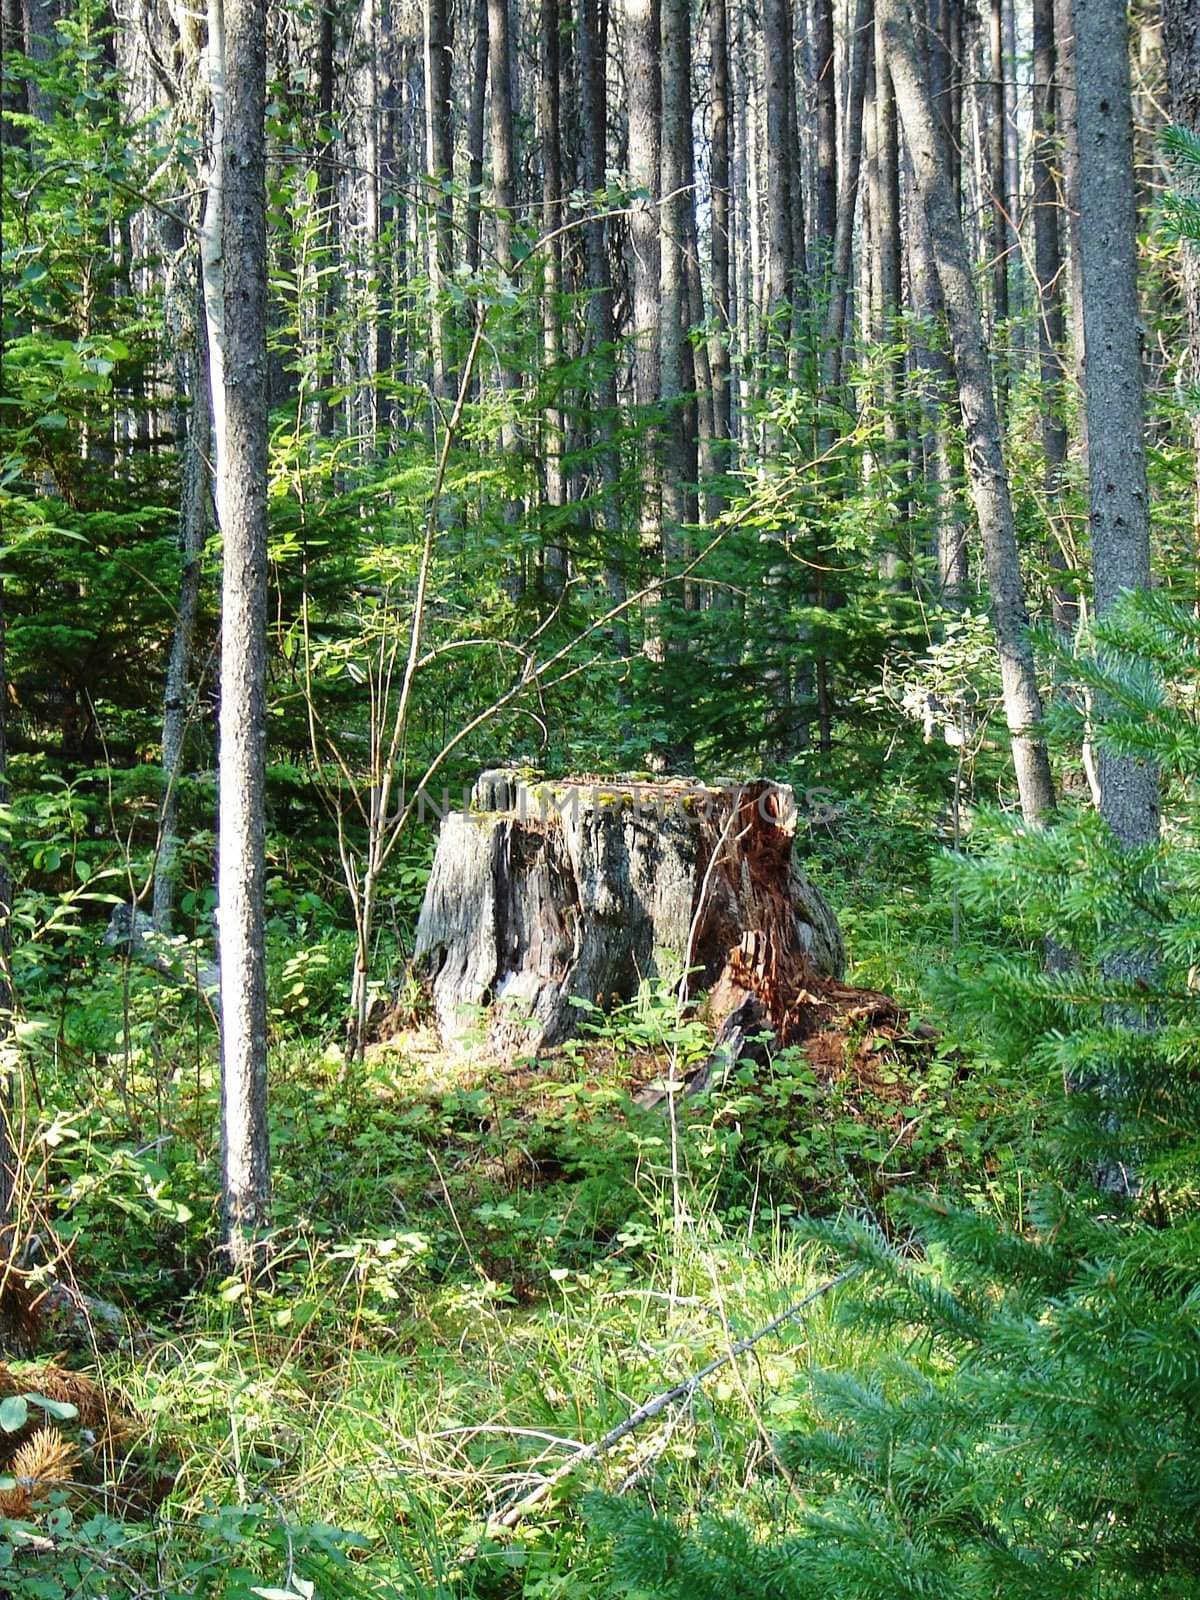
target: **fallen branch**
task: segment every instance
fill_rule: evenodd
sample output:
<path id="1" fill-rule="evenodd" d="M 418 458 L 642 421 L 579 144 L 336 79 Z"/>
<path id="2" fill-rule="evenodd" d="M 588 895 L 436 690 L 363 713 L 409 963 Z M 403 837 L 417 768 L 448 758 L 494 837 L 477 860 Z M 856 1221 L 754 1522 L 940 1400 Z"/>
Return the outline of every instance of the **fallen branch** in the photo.
<path id="1" fill-rule="evenodd" d="M 648 1400 L 597 1441 L 580 1449 L 557 1469 L 516 1500 L 503 1512 L 489 1521 L 489 1532 L 512 1528 L 551 1493 L 554 1487 L 582 1464 L 602 1458 L 619 1441 L 675 1403 L 690 1400 L 705 1381 L 719 1370 L 751 1349 L 792 1320 L 812 1303 L 859 1274 L 864 1269 L 856 1263 L 830 1279 L 795 1303 L 758 1331 L 738 1341 L 682 1382 Z"/>

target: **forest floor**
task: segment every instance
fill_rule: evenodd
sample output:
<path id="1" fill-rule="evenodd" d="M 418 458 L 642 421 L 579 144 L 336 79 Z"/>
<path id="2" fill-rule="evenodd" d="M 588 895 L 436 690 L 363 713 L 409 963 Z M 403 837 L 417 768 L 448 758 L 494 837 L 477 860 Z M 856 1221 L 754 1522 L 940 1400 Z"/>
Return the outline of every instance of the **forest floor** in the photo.
<path id="1" fill-rule="evenodd" d="M 360 1064 L 299 1032 L 278 1044 L 272 1062 L 277 1239 L 271 1283 L 253 1287 L 215 1271 L 210 1244 L 214 1063 L 183 1037 L 150 1153 L 135 1151 L 119 1107 L 61 1119 L 59 1164 L 75 1162 L 75 1190 L 60 1229 L 89 1292 L 122 1304 L 130 1333 L 63 1356 L 98 1380 L 124 1425 L 103 1428 L 73 1487 L 50 1495 L 26 1521 L 35 1543 L 0 1552 L 14 1595 L 139 1594 L 311 1600 L 317 1595 L 580 1596 L 614 1591 L 589 1511 L 592 1493 L 636 1495 L 677 1513 L 736 1508 L 754 1523 L 784 1529 L 802 1510 L 777 1439 L 805 1425 L 814 1374 L 878 1367 L 879 1336 L 848 1325 L 838 1295 L 824 1297 L 597 1457 L 582 1455 L 639 1406 L 697 1373 L 840 1269 L 809 1221 L 848 1206 L 887 1227 L 887 1195 L 904 1183 L 940 1186 L 1000 1211 L 1012 1204 L 1002 1151 L 1020 1098 L 979 1073 L 927 981 L 949 959 L 948 912 L 919 884 L 879 886 L 887 848 L 863 852 L 844 839 L 836 855 L 812 864 L 841 915 L 854 959 L 851 981 L 886 990 L 944 1030 L 940 1043 L 907 1053 L 849 1032 L 841 1071 L 794 1048 L 670 1111 L 636 1104 L 636 1090 L 706 1052 L 707 1031 L 675 1010 L 673 991 L 649 992 L 549 1059 L 505 1068 L 445 1059 L 413 1039 L 375 1050 Z M 11 1387 L 50 1390 L 45 1366 L 17 1367 Z M 136 1071 L 124 1092 L 137 1105 Z"/>

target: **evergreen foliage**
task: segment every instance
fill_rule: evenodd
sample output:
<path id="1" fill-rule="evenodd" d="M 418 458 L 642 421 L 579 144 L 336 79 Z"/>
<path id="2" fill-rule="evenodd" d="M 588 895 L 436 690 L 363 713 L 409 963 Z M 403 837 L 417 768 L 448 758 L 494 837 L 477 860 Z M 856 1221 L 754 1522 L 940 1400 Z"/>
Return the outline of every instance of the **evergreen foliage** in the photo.
<path id="1" fill-rule="evenodd" d="M 771 1595 L 779 1600 L 1021 1597 L 1194 1596 L 1200 1578 L 1200 1047 L 1196 895 L 1200 858 L 1200 749 L 1194 735 L 1200 680 L 1200 623 L 1159 593 L 1130 598 L 1096 632 L 1093 651 L 1079 659 L 1076 683 L 1103 712 L 1090 726 L 1098 743 L 1160 765 L 1168 801 L 1162 846 L 1124 854 L 1089 811 L 1038 834 L 1000 825 L 983 847 L 944 865 L 970 912 L 1026 934 L 1030 949 L 953 979 L 955 1005 L 972 1010 L 1005 1060 L 1027 1073 L 1030 1090 L 1059 1107 L 1030 1175 L 1036 1181 L 1020 1228 L 1003 1228 L 992 1215 L 913 1195 L 897 1204 L 893 1239 L 863 1220 L 816 1232 L 870 1267 L 870 1287 L 843 1307 L 847 1318 L 908 1337 L 909 1356 L 882 1362 L 868 1380 L 824 1373 L 813 1380 L 810 1425 L 783 1438 L 780 1453 L 804 1495 L 804 1512 L 793 1535 L 754 1540 L 743 1525 L 704 1521 L 688 1531 L 613 1502 L 596 1507 L 596 1526 L 615 1537 L 615 1574 L 633 1590 L 664 1596 Z M 1150 990 L 1112 978 L 1112 955 L 1151 945 L 1159 976 Z M 1136 1196 L 1123 1198 L 1093 1179 L 1119 1160 L 1136 1175 Z M 1047 933 L 1071 958 L 1044 968 L 1035 936 Z"/>

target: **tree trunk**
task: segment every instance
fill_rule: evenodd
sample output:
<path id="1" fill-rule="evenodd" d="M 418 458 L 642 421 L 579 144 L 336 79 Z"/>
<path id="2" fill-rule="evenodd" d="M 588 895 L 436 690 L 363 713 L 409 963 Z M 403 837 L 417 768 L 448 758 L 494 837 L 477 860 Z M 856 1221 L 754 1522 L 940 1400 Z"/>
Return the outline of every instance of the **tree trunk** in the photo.
<path id="1" fill-rule="evenodd" d="M 1057 179 L 1059 168 L 1056 77 L 1057 73 L 1053 0 L 1033 0 L 1032 199 L 1034 244 L 1034 274 L 1037 286 L 1039 370 L 1044 490 L 1052 513 L 1061 495 L 1069 442 L 1065 418 L 1063 351 L 1065 332 L 1062 289 L 1061 200 Z M 1073 598 L 1061 584 L 1055 587 L 1053 603 L 1056 628 L 1065 633 L 1073 626 L 1075 607 Z M 1051 564 L 1062 568 L 1066 563 L 1057 540 L 1050 551 Z"/>
<path id="2" fill-rule="evenodd" d="M 813 229 L 816 244 L 814 271 L 827 281 L 832 263 L 839 193 L 835 40 L 833 0 L 814 0 L 813 35 L 816 111 L 816 166 L 814 190 Z"/>
<path id="3" fill-rule="evenodd" d="M 929 415 L 928 469 L 933 497 L 933 550 L 937 564 L 937 595 L 942 604 L 957 611 L 964 605 L 969 574 L 966 533 L 955 485 L 955 471 L 951 448 L 951 430 L 959 417 L 951 362 L 943 347 L 944 307 L 927 218 L 914 190 L 910 163 L 909 260 L 915 313 L 933 336 L 921 340 L 919 358 L 927 378 L 926 405 Z"/>
<path id="4" fill-rule="evenodd" d="M 1144 439 L 1145 426 L 1141 326 L 1137 278 L 1137 229 L 1126 0 L 1074 0 L 1084 355 L 1086 375 L 1086 426 L 1094 597 L 1097 617 L 1104 617 L 1123 592 L 1150 586 L 1150 522 Z M 1159 836 L 1158 773 L 1151 765 L 1101 748 L 1099 755 L 1100 813 L 1126 847 L 1151 842 Z"/>
<path id="5" fill-rule="evenodd" d="M 907 427 L 902 411 L 905 357 L 900 330 L 902 263 L 900 196 L 900 157 L 896 103 L 878 12 L 876 19 L 876 82 L 875 105 L 876 139 L 873 233 L 878 279 L 876 341 L 895 349 L 884 365 L 879 399 L 882 415 L 889 526 L 881 558 L 881 576 L 898 585 L 904 572 L 908 506 L 907 479 L 908 474 Z"/>
<path id="6" fill-rule="evenodd" d="M 824 390 L 829 404 L 841 385 L 848 299 L 853 261 L 854 222 L 862 159 L 865 94 L 869 63 L 873 56 L 872 0 L 857 0 L 852 38 L 846 113 L 846 154 L 841 173 L 828 306 L 824 338 Z"/>
<path id="7" fill-rule="evenodd" d="M 711 117 L 711 270 L 714 334 L 710 342 L 710 363 L 714 408 L 714 432 L 718 440 L 731 440 L 732 424 L 730 341 L 733 332 L 730 305 L 731 181 L 729 99 L 729 49 L 727 0 L 711 0 L 709 18 Z"/>
<path id="8" fill-rule="evenodd" d="M 223 430 L 217 434 L 217 502 L 223 548 L 218 853 L 218 889 L 221 991 L 223 1207 L 226 1244 L 236 1267 L 252 1263 L 256 1237 L 269 1218 L 270 1176 L 267 1118 L 267 1030 L 264 944 L 268 422 L 266 402 L 266 277 L 265 105 L 266 53 L 264 0 L 228 0 L 225 9 L 225 123 L 221 167 L 224 381 Z"/>
<path id="9" fill-rule="evenodd" d="M 514 138 L 512 53 L 508 0 L 489 0 L 489 74 L 493 215 L 496 264 L 501 274 L 509 278 L 514 270 L 513 249 L 516 159 Z M 502 402 L 500 441 L 502 452 L 514 465 L 521 449 L 516 414 L 516 402 L 521 380 L 512 358 L 512 334 L 510 329 L 501 340 L 499 361 Z M 515 528 L 520 519 L 521 504 L 510 489 L 503 506 L 506 527 Z M 512 587 L 518 594 L 522 586 L 518 556 L 513 558 Z"/>
<path id="10" fill-rule="evenodd" d="M 619 462 L 614 440 L 618 403 L 616 374 L 613 293 L 609 260 L 607 224 L 603 217 L 591 213 L 584 224 L 585 272 L 588 322 L 596 389 L 599 448 L 597 467 L 601 489 L 600 520 L 604 535 L 606 585 L 611 605 L 619 605 L 627 595 L 620 549 Z M 603 190 L 606 179 L 607 97 L 606 93 L 607 5 L 597 0 L 580 0 L 577 44 L 580 99 L 582 185 L 591 198 Z M 614 625 L 613 644 L 616 653 L 624 657 L 628 648 L 627 629 L 623 615 Z M 589 198 L 590 209 L 598 202 Z"/>
<path id="11" fill-rule="evenodd" d="M 668 559 L 679 556 L 682 525 L 687 518 L 685 486 L 688 482 L 686 432 L 688 294 L 685 252 L 688 236 L 686 209 L 691 203 L 689 180 L 691 137 L 691 119 L 687 0 L 660 0 L 662 106 L 660 236 L 660 394 L 664 415 L 662 503 L 664 551 Z"/>
<path id="12" fill-rule="evenodd" d="M 990 80 L 988 102 L 988 182 L 990 189 L 990 241 L 992 289 L 992 334 L 998 410 L 1002 421 L 1007 407 L 1007 356 L 1000 342 L 1008 340 L 1009 300 L 1009 199 L 1007 187 L 1005 78 L 1003 38 L 1003 0 L 990 0 L 989 13 Z"/>
<path id="13" fill-rule="evenodd" d="M 999 653 L 1006 720 L 1011 733 L 1014 767 L 1025 821 L 1035 826 L 1053 812 L 1055 801 L 1048 756 L 1039 728 L 1042 712 L 1022 583 L 1010 493 L 1002 451 L 987 350 L 953 185 L 940 155 L 940 142 L 927 81 L 923 78 L 907 0 L 878 0 L 900 115 L 912 163 L 916 194 L 926 213 L 950 333 L 966 439 L 966 465 L 987 568 L 993 624 Z"/>
<path id="14" fill-rule="evenodd" d="M 333 336 L 333 318 L 341 275 L 338 269 L 339 236 L 333 114 L 335 79 L 336 0 L 324 0 L 319 16 L 317 115 L 318 119 L 317 200 L 321 241 L 320 260 L 323 287 L 319 296 L 319 324 L 315 331 L 318 383 L 321 393 L 316 409 L 317 431 L 322 438 L 331 438 L 334 432 L 334 413 L 329 392 L 338 381 L 336 341 Z"/>
<path id="15" fill-rule="evenodd" d="M 1079 163 L 1075 53 L 1075 31 L 1071 0 L 1053 0 L 1055 11 L 1058 122 L 1061 138 L 1062 180 L 1068 250 L 1074 376 L 1080 393 L 1084 390 L 1082 283 L 1080 256 Z"/>
<path id="16" fill-rule="evenodd" d="M 1162 0 L 1162 18 L 1170 109 L 1173 120 L 1200 139 L 1200 20 L 1194 0 Z M 1181 267 L 1189 330 L 1189 349 L 1182 376 L 1191 389 L 1200 389 L 1200 242 L 1185 239 L 1181 245 Z M 1191 420 L 1193 447 L 1195 457 L 1194 544 L 1195 558 L 1200 566 L 1200 407 L 1193 406 Z"/>
<path id="17" fill-rule="evenodd" d="M 481 258 L 481 196 L 483 177 L 484 136 L 489 40 L 488 15 L 488 0 L 474 0 L 472 19 L 472 60 L 467 128 L 468 172 L 467 226 L 467 265 L 472 272 L 478 272 Z"/>
<path id="18" fill-rule="evenodd" d="M 794 802 L 790 789 L 761 780 L 723 791 L 686 781 L 660 785 L 591 782 L 531 783 L 516 772 L 488 772 L 477 783 L 471 813 L 450 814 L 444 821 L 418 925 L 413 966 L 426 986 L 444 1042 L 460 1043 L 477 1028 L 479 1008 L 487 1008 L 487 1043 L 500 1053 L 537 1051 L 577 1031 L 581 1002 L 604 1009 L 635 996 L 643 982 L 659 980 L 684 997 L 713 988 L 746 940 L 756 938 L 760 968 L 783 982 L 802 972 L 839 976 L 845 963 L 841 935 L 829 906 L 793 864 Z"/>
<path id="19" fill-rule="evenodd" d="M 766 246 L 764 300 L 766 316 L 765 355 L 768 381 L 777 374 L 785 354 L 790 328 L 790 305 L 793 287 L 792 190 L 793 169 L 788 84 L 792 74 L 790 0 L 765 0 L 762 8 L 765 91 L 766 186 Z"/>
<path id="20" fill-rule="evenodd" d="M 562 380 L 562 281 L 563 245 L 561 237 L 552 237 L 544 249 L 543 300 L 543 346 L 545 365 L 542 379 L 550 384 L 550 397 L 544 411 L 543 447 L 546 501 L 552 516 L 557 513 L 556 529 L 546 548 L 544 561 L 547 589 L 556 597 L 568 575 L 567 552 L 563 541 L 562 514 L 566 499 L 563 465 L 564 435 L 563 415 L 555 395 Z M 560 130 L 560 33 L 559 0 L 541 0 L 539 115 L 541 130 L 543 196 L 542 231 L 554 235 L 562 223 L 562 156 Z"/>
<path id="21" fill-rule="evenodd" d="M 0 1220 L 0 1292 L 6 1287 L 7 1269 L 18 1243 L 14 1237 L 18 1165 L 14 1127 L 16 1064 L 6 1065 L 7 1047 L 12 1031 L 13 992 L 11 974 L 11 920 L 13 897 L 10 849 L 6 835 L 0 838 Z M 8 685 L 6 669 L 6 626 L 3 578 L 0 574 L 0 809 L 6 808 L 9 801 L 7 766 L 7 719 Z"/>
<path id="22" fill-rule="evenodd" d="M 623 37 L 628 93 L 629 178 L 638 196 L 632 201 L 630 220 L 632 331 L 635 403 L 643 420 L 640 454 L 640 540 L 642 559 L 652 575 L 663 569 L 662 490 L 658 430 L 645 425 L 644 419 L 660 399 L 660 198 L 661 108 L 659 13 L 658 0 L 625 0 Z M 660 609 L 653 601 L 643 612 L 643 650 L 650 660 L 662 660 L 664 650 Z"/>
<path id="23" fill-rule="evenodd" d="M 452 270 L 453 219 L 451 198 L 444 187 L 453 179 L 453 151 L 451 127 L 451 41 L 447 0 L 424 0 L 426 157 L 433 217 L 428 243 L 428 263 L 432 309 L 433 392 L 436 400 L 445 404 L 453 400 L 453 382 L 449 354 L 450 320 L 445 300 L 445 287 Z"/>
<path id="24" fill-rule="evenodd" d="M 199 597 L 202 558 L 207 529 L 210 494 L 209 452 L 211 447 L 212 411 L 202 292 L 183 267 L 188 280 L 184 293 L 191 301 L 180 363 L 184 394 L 192 403 L 182 427 L 179 544 L 182 561 L 178 600 L 164 690 L 162 771 L 164 784 L 153 892 L 153 919 L 156 930 L 167 935 L 171 930 L 178 837 L 178 789 L 188 717 L 193 638 Z"/>

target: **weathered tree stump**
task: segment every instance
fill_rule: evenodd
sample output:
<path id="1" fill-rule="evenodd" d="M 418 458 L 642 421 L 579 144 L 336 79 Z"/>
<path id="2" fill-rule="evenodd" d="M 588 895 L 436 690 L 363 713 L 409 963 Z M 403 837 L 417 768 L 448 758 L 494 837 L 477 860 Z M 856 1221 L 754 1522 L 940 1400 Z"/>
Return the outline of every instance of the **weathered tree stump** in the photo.
<path id="1" fill-rule="evenodd" d="M 633 997 L 641 981 L 686 972 L 685 994 L 719 993 L 731 956 L 753 943 L 760 971 L 785 973 L 790 984 L 802 976 L 840 976 L 845 962 L 841 935 L 833 912 L 793 862 L 795 803 L 790 788 L 763 780 L 718 789 L 688 780 L 645 784 L 596 779 L 537 782 L 514 772 L 491 771 L 476 783 L 471 811 L 449 814 L 444 821 L 417 929 L 413 968 L 428 994 L 444 1043 L 461 1043 L 484 1025 L 488 1047 L 501 1054 L 555 1044 L 577 1031 L 580 1000 L 603 1006 Z"/>

